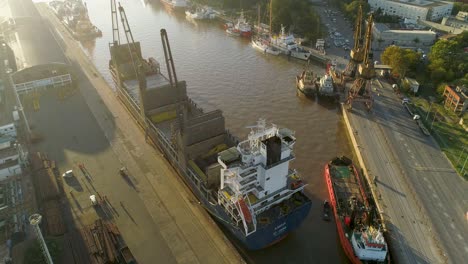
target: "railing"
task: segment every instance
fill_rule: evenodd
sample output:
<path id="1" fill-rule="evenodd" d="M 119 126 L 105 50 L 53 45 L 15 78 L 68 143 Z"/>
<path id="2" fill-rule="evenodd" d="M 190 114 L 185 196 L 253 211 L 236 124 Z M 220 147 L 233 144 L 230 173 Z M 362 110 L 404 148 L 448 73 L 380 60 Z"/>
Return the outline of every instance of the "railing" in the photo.
<path id="1" fill-rule="evenodd" d="M 31 92 L 32 91 L 41 88 L 45 88 L 50 85 L 55 88 L 56 87 L 63 87 L 68 85 L 72 83 L 72 79 L 70 74 L 67 74 L 63 75 L 47 78 L 32 81 L 18 84 L 15 84 L 14 86 L 18 94 Z"/>

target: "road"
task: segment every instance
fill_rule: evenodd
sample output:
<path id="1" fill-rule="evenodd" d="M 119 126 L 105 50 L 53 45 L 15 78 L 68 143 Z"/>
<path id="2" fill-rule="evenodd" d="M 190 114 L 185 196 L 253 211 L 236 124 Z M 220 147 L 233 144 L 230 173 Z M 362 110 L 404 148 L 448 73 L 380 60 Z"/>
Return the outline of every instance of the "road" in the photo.
<path id="1" fill-rule="evenodd" d="M 92 209 L 89 201 L 88 194 L 106 195 L 116 211 L 114 219 L 132 252 L 140 263 L 152 263 L 156 260 L 162 263 L 240 263 L 241 259 L 221 232 L 159 152 L 146 143 L 142 133 L 118 101 L 107 84 L 84 54 L 79 46 L 44 6 L 41 12 L 47 14 L 47 19 L 41 20 L 31 0 L 9 1 L 13 16 L 29 16 L 17 29 L 17 52 L 24 60 L 24 65 L 34 65 L 52 62 L 70 62 L 78 79 L 78 91 L 59 101 L 53 91 L 48 91 L 40 97 L 40 110 L 35 112 L 27 104 L 25 107 L 34 131 L 43 136 L 43 141 L 33 146 L 32 152 L 40 150 L 48 153 L 49 158 L 56 160 L 61 171 L 73 168 L 78 173 L 78 163 L 84 163 L 93 178 L 89 182 L 77 173 L 77 181 L 66 185 L 67 194 L 73 205 L 74 222 L 84 221 L 77 226 L 85 225 L 88 218 L 82 217 Z M 118 169 L 125 165 L 129 172 L 129 179 L 124 179 L 118 175 Z M 52 20 L 59 33 L 50 28 L 48 19 Z"/>
<path id="2" fill-rule="evenodd" d="M 383 82 L 383 88 L 376 91 L 374 110 L 369 114 L 360 106 L 354 106 L 349 116 L 363 157 L 371 177 L 377 177 L 377 190 L 382 196 L 384 215 L 389 222 L 388 226 L 390 237 L 390 242 L 395 259 L 400 263 L 461 263 L 468 252 L 466 241 L 468 232 L 464 215 L 467 208 L 467 201 L 468 185 L 457 174 L 439 148 L 433 138 L 424 136 L 409 114 L 402 105 L 400 100 L 393 93 L 389 84 Z"/>

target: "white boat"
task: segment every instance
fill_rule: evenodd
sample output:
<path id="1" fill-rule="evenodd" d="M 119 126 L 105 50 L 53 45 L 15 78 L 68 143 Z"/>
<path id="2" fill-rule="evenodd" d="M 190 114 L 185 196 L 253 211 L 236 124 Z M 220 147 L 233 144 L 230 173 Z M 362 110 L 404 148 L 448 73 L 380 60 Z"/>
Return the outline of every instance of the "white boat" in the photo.
<path id="1" fill-rule="evenodd" d="M 167 7 L 171 9 L 178 10 L 184 10 L 186 7 L 187 9 L 187 1 L 185 0 L 161 0 L 162 3 Z"/>
<path id="2" fill-rule="evenodd" d="M 317 82 L 317 87 L 319 95 L 324 96 L 335 96 L 333 82 L 333 80 L 330 74 L 326 73 L 323 77 L 320 78 L 318 84 Z"/>
<path id="3" fill-rule="evenodd" d="M 269 45 L 267 40 L 259 38 L 256 38 L 252 40 L 252 46 L 256 49 L 263 52 L 265 54 L 269 54 L 274 55 L 276 56 L 280 54 L 280 51 L 277 49 Z"/>
<path id="4" fill-rule="evenodd" d="M 236 20 L 238 21 L 234 24 L 234 28 L 239 31 L 241 36 L 244 37 L 251 37 L 252 33 L 252 29 L 250 25 L 247 22 L 243 14 L 243 12 L 242 10 L 240 17 Z"/>
<path id="5" fill-rule="evenodd" d="M 189 18 L 196 20 L 204 20 L 211 19 L 209 20 L 216 18 L 216 14 L 211 8 L 207 7 L 208 8 L 197 8 L 194 12 L 193 10 L 189 10 L 185 11 L 186 16 Z"/>
<path id="6" fill-rule="evenodd" d="M 310 56 L 310 51 L 305 50 L 304 48 L 297 44 L 295 38 L 293 34 L 286 34 L 284 25 L 281 25 L 281 31 L 279 35 L 274 37 L 271 37 L 271 45 L 280 50 L 282 53 L 292 57 L 297 58 L 303 60 L 308 60 Z"/>

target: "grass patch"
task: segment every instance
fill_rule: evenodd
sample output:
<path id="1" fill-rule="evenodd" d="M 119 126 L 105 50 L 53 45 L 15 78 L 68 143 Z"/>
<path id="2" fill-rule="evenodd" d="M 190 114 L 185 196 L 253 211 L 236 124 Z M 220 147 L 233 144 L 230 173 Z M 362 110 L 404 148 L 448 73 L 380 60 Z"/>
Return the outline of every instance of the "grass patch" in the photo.
<path id="1" fill-rule="evenodd" d="M 432 103 L 432 106 L 425 98 L 412 98 L 414 109 L 421 117 L 427 128 L 430 129 L 432 134 L 456 170 L 458 174 L 462 176 L 465 180 L 468 180 L 468 161 L 467 161 L 463 170 L 462 170 L 464 163 L 468 156 L 468 134 L 459 123 L 460 117 L 455 115 L 456 114 L 445 109 L 443 105 L 436 103 Z M 466 120 L 466 114 L 464 118 Z M 428 116 L 429 109 L 430 112 Z"/>

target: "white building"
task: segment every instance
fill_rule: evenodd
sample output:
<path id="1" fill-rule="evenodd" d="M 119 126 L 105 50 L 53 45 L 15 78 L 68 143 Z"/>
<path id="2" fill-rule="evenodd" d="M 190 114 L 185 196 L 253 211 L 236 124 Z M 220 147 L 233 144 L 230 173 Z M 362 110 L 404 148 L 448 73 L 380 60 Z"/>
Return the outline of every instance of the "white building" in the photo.
<path id="1" fill-rule="evenodd" d="M 461 11 L 454 17 L 444 17 L 442 20 L 441 24 L 447 26 L 452 27 L 458 29 L 460 29 L 464 31 L 468 31 L 468 12 L 461 12 Z"/>
<path id="2" fill-rule="evenodd" d="M 374 23 L 373 32 L 374 42 L 378 49 L 382 49 L 390 45 L 395 45 L 403 47 L 413 47 L 430 46 L 435 42 L 436 38 L 436 32 L 429 30 L 392 30 L 384 24 L 380 23 Z"/>
<path id="3" fill-rule="evenodd" d="M 369 0 L 368 2 L 372 10 L 375 11 L 380 8 L 383 13 L 385 14 L 398 16 L 402 18 L 408 18 L 418 20 L 416 19 L 435 21 L 440 20 L 444 17 L 450 16 L 454 4 L 450 2 L 431 0 Z"/>

